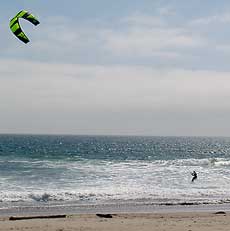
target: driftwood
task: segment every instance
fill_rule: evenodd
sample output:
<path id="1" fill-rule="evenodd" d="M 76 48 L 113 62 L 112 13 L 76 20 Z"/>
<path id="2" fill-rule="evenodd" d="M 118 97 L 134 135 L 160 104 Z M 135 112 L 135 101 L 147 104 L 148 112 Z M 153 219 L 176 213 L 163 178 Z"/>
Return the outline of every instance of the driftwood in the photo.
<path id="1" fill-rule="evenodd" d="M 222 211 L 217 211 L 219 212 L 215 212 L 215 214 L 226 214 L 226 212 Z"/>
<path id="2" fill-rule="evenodd" d="M 46 219 L 61 218 L 66 218 L 66 215 L 49 215 L 45 216 L 28 216 L 16 217 L 12 216 L 8 219 L 11 220 L 22 220 L 37 219 Z"/>
<path id="3" fill-rule="evenodd" d="M 112 218 L 112 215 L 110 214 L 95 214 L 99 217 L 104 218 Z"/>

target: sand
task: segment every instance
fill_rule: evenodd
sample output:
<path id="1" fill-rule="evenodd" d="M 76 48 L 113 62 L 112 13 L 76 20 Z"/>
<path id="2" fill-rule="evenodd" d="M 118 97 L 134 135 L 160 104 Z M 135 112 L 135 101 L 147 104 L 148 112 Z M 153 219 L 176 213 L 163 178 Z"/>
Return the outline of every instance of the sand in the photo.
<path id="1" fill-rule="evenodd" d="M 41 230 L 48 231 L 122 231 L 148 231 L 152 230 L 163 231 L 207 231 L 222 231 L 220 230 L 229 231 L 230 229 L 230 211 L 223 214 L 216 214 L 213 212 L 185 212 L 183 213 L 166 213 L 158 214 L 154 213 L 148 214 L 144 213 L 140 214 L 116 214 L 111 217 L 113 218 L 100 218 L 94 214 L 76 215 L 71 215 L 64 218 L 41 219 L 19 220 L 13 221 L 9 220 L 9 217 L 4 217 L 0 218 L 0 231 L 16 230 L 35 231 Z"/>

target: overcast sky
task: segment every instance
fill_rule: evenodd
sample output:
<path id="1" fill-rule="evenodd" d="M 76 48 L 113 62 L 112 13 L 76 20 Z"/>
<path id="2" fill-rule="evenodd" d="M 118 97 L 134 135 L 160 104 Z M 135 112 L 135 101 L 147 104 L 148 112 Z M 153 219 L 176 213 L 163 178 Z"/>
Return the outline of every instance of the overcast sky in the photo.
<path id="1" fill-rule="evenodd" d="M 230 1 L 195 0 L 191 1 L 179 0 L 68 0 L 64 1 L 50 0 L 12 0 L 2 2 L 0 6 L 0 26 L 1 30 L 0 55 L 0 133 L 66 134 L 133 135 L 187 135 L 230 136 Z M 9 29 L 9 20 L 21 9 L 30 10 L 42 23 L 36 27 L 24 20 L 20 21 L 24 31 L 31 40 L 26 46 L 14 36 Z"/>

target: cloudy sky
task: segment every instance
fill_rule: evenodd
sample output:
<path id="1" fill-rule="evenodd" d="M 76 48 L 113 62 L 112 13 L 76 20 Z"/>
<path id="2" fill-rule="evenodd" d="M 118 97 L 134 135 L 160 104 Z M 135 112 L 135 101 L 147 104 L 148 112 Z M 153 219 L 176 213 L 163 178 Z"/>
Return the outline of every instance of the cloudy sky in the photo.
<path id="1" fill-rule="evenodd" d="M 2 1 L 0 9 L 0 26 L 1 30 L 0 57 L 0 133 L 66 134 L 151 135 L 191 135 L 230 136 L 230 1 L 195 0 L 191 1 L 177 0 L 94 0 L 68 0 L 64 1 L 50 0 L 13 0 Z M 22 9 L 30 10 L 42 23 L 36 27 L 22 19 L 21 25 L 31 41 L 26 46 L 12 34 L 8 27 L 9 19 Z"/>

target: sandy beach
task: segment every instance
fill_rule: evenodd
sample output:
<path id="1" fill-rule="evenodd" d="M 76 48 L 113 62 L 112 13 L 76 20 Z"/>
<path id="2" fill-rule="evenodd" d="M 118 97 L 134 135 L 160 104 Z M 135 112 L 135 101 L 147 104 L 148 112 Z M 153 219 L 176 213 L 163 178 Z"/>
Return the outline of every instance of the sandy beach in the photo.
<path id="1" fill-rule="evenodd" d="M 103 218 L 99 217 L 95 214 L 74 215 L 70 215 L 65 218 L 38 219 L 20 220 L 9 220 L 9 217 L 2 217 L 0 220 L 0 230 L 4 231 L 13 230 L 29 230 L 36 231 L 40 230 L 59 231 L 90 231 L 88 230 L 97 231 L 116 231 L 120 230 L 131 231 L 140 231 L 138 230 L 147 231 L 153 230 L 162 231 L 201 231 L 223 230 L 225 231 L 230 230 L 230 212 L 216 214 L 215 212 L 186 212 L 184 213 L 149 213 L 135 214 L 137 213 L 129 214 L 112 214 L 112 218 Z"/>

